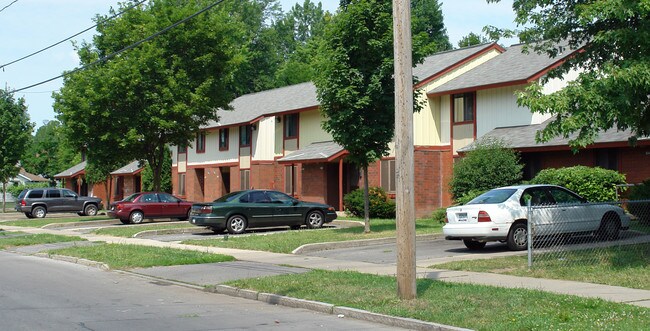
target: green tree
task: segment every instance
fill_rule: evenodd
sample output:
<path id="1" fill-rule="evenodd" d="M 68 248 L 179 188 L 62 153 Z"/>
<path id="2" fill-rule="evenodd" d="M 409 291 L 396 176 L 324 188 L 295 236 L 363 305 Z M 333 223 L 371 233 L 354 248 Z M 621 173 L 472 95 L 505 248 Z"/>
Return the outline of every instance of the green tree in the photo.
<path id="1" fill-rule="evenodd" d="M 486 139 L 475 143 L 474 147 L 463 157 L 458 160 L 454 165 L 453 174 L 450 183 L 450 191 L 453 197 L 457 202 L 466 201 L 470 198 L 490 189 L 498 187 L 511 185 L 519 183 L 522 179 L 523 175 L 523 166 L 520 162 L 519 154 L 514 150 L 507 148 L 507 145 L 501 141 Z"/>
<path id="2" fill-rule="evenodd" d="M 173 188 L 172 185 L 171 173 L 172 165 L 171 153 L 168 149 L 165 154 L 161 176 L 161 180 L 160 191 L 171 193 Z M 150 166 L 145 166 L 141 173 L 142 185 L 142 191 L 154 191 L 153 180 L 153 173 Z"/>
<path id="3" fill-rule="evenodd" d="M 567 1 L 518 0 L 513 2 L 513 8 L 516 14 L 516 23 L 523 28 L 519 33 L 520 40 L 530 45 L 534 51 L 547 53 L 552 56 L 567 52 L 571 49 L 581 48 L 580 52 L 575 53 L 539 83 L 533 84 L 519 95 L 519 103 L 536 112 L 554 115 L 555 119 L 537 135 L 538 140 L 546 141 L 555 136 L 566 136 L 577 134 L 570 142 L 573 147 L 584 146 L 594 141 L 600 131 L 612 128 L 631 131 L 636 137 L 648 136 L 650 132 L 650 103 L 647 98 L 650 86 L 650 4 L 648 0 Z M 549 79 L 562 76 L 572 69 L 577 69 L 579 74 L 577 79 L 569 83 L 567 87 L 557 92 L 546 95 L 542 91 L 542 84 Z"/>
<path id="4" fill-rule="evenodd" d="M 56 120 L 50 120 L 38 128 L 35 134 L 30 140 L 21 160 L 21 164 L 28 172 L 42 175 L 44 178 L 53 179 L 54 175 L 66 169 L 80 161 L 80 156 L 78 152 L 67 144 L 66 136 L 63 133 L 63 129 L 60 122 Z"/>
<path id="5" fill-rule="evenodd" d="M 413 47 L 414 52 L 420 53 L 419 57 L 424 57 L 445 50 L 449 50 L 453 48 L 449 40 L 445 26 L 441 7 L 441 3 L 437 0 L 411 0 L 412 31 Z"/>
<path id="6" fill-rule="evenodd" d="M 24 98 L 14 99 L 13 95 L 6 90 L 0 90 L 0 183 L 2 183 L 2 194 L 3 212 L 5 212 L 6 202 L 5 203 L 6 184 L 8 180 L 18 174 L 19 168 L 17 165 L 27 145 L 34 125 L 29 121 L 29 117 L 25 103 Z"/>
<path id="7" fill-rule="evenodd" d="M 108 60 L 66 76 L 63 88 L 55 95 L 55 110 L 73 144 L 87 148 L 89 170 L 98 172 L 93 179 L 106 178 L 109 172 L 134 159 L 147 162 L 153 172 L 154 189 L 159 189 L 167 145 L 191 145 L 201 124 L 217 119 L 217 109 L 227 109 L 234 98 L 234 69 L 241 60 L 241 41 L 245 28 L 239 17 L 231 14 L 231 7 L 217 6 L 136 47 Z M 97 35 L 91 44 L 83 44 L 77 49 L 82 63 L 86 65 L 135 43 L 205 8 L 212 2 L 205 0 L 183 1 L 159 0 L 127 11 L 118 19 L 102 21 L 103 17 L 98 17 Z M 121 9 L 130 3 L 120 3 Z"/>
<path id="8" fill-rule="evenodd" d="M 319 101 L 326 118 L 322 127 L 333 136 L 333 140 L 349 151 L 348 160 L 363 170 L 365 210 L 365 231 L 369 233 L 368 192 L 368 165 L 389 152 L 388 144 L 392 141 L 394 134 L 394 104 L 392 6 L 390 1 L 374 0 L 342 0 L 337 14 L 326 28 L 324 37 L 318 52 L 320 56 L 317 66 L 318 76 L 315 80 Z M 427 33 L 419 34 L 429 24 L 418 24 L 419 20 L 414 20 L 414 35 L 427 36 L 427 40 L 436 40 Z M 425 56 L 425 51 L 414 51 L 413 62 L 418 64 Z M 429 1 L 414 1 L 413 5 L 429 3 Z M 426 16 L 423 11 L 416 11 L 421 16 Z"/>
<path id="9" fill-rule="evenodd" d="M 470 46 L 477 45 L 489 42 L 489 39 L 479 34 L 478 34 L 471 32 L 469 34 L 460 39 L 458 43 L 458 47 L 466 47 Z"/>

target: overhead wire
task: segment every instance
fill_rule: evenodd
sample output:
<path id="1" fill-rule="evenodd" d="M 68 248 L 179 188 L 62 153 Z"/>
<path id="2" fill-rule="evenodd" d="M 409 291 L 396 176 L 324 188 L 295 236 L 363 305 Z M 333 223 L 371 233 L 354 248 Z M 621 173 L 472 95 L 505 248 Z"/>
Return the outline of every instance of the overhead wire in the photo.
<path id="1" fill-rule="evenodd" d="M 12 5 L 18 1 L 19 0 L 15 0 L 13 1 L 7 5 L 5 6 L 1 9 L 0 8 L 0 12 L 1 12 L 8 8 Z"/>
<path id="2" fill-rule="evenodd" d="M 210 5 L 181 20 L 176 22 L 157 32 L 143 39 L 112 53 L 84 66 L 76 68 L 70 71 L 38 83 L 10 91 L 10 93 L 14 93 L 35 87 L 66 76 L 85 69 L 110 59 L 123 52 L 134 48 L 164 33 L 209 10 L 225 1 L 226 0 L 218 0 Z"/>
<path id="3" fill-rule="evenodd" d="M 22 57 L 2 65 L 0 65 L 0 69 L 4 69 L 5 67 L 28 58 L 58 45 L 62 43 L 80 35 L 92 29 L 105 22 L 113 19 L 121 15 L 127 11 L 143 3 L 148 0 L 142 0 L 126 8 L 120 12 L 112 16 L 101 21 L 96 24 L 77 33 L 71 36 L 53 44 L 44 48 Z"/>

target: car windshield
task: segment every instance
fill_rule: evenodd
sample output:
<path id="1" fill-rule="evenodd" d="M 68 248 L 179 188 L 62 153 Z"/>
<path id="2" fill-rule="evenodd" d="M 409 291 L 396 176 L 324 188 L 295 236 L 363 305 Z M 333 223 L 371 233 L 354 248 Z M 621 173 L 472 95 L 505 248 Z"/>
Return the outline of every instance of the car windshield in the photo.
<path id="1" fill-rule="evenodd" d="M 239 191 L 237 192 L 232 192 L 221 197 L 213 201 L 214 202 L 228 202 L 232 200 L 236 197 L 242 192 Z"/>
<path id="2" fill-rule="evenodd" d="M 513 188 L 514 189 L 495 189 L 487 192 L 475 198 L 466 204 L 468 205 L 475 204 L 493 204 L 502 203 L 514 194 L 518 190 Z"/>
<path id="3" fill-rule="evenodd" d="M 132 194 L 122 200 L 123 201 L 129 202 L 133 202 L 140 194 L 139 193 L 136 193 Z"/>

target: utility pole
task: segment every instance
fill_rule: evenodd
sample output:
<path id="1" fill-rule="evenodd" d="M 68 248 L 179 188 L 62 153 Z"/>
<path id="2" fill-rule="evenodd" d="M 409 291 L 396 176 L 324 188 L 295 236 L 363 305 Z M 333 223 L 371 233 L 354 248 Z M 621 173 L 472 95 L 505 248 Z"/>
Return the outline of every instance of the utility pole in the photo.
<path id="1" fill-rule="evenodd" d="M 410 0 L 393 0 L 394 61 L 395 97 L 395 135 L 396 169 L 396 206 L 397 240 L 397 278 L 398 296 L 404 300 L 416 299 L 415 231 L 414 192 L 414 174 L 413 113 L 412 49 L 411 32 Z"/>

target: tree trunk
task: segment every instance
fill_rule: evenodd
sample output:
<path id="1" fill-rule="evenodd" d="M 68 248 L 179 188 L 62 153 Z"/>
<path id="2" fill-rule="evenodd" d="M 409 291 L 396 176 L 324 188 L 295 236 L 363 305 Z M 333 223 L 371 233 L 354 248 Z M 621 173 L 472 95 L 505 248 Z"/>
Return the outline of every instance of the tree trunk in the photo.
<path id="1" fill-rule="evenodd" d="M 3 196 L 2 200 L 3 208 L 2 206 L 3 213 L 6 213 L 6 183 L 3 182 L 2 185 L 2 192 Z"/>
<path id="2" fill-rule="evenodd" d="M 363 167 L 364 187 L 364 233 L 369 233 L 371 232 L 370 228 L 369 207 L 369 194 L 368 171 L 368 166 L 364 165 Z"/>
<path id="3" fill-rule="evenodd" d="M 106 205 L 103 207 L 107 209 L 108 209 L 111 203 L 111 199 L 112 177 L 110 174 L 107 176 L 105 188 L 106 198 Z"/>

